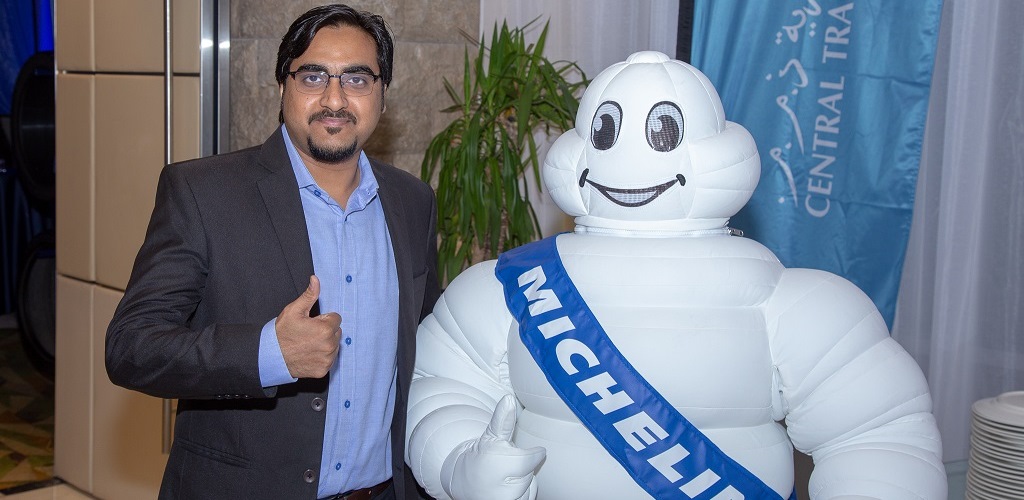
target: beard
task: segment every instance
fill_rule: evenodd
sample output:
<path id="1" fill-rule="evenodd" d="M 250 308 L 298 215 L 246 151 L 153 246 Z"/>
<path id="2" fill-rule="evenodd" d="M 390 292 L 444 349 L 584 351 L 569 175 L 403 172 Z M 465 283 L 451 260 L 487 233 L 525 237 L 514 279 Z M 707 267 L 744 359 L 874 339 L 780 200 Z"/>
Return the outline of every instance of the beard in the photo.
<path id="1" fill-rule="evenodd" d="M 319 145 L 314 142 L 312 137 L 307 137 L 307 144 L 311 156 L 317 161 L 330 164 L 334 164 L 344 162 L 350 160 L 355 154 L 357 150 L 357 141 L 353 140 L 352 144 L 346 147 L 337 147 L 333 148 Z M 327 110 L 323 110 L 313 115 L 308 119 L 308 123 L 312 124 L 316 120 L 326 117 L 346 119 L 354 125 L 357 121 L 356 117 L 347 110 L 343 109 L 336 112 Z M 332 135 L 339 133 L 341 128 L 327 128 L 326 131 Z"/>
<path id="2" fill-rule="evenodd" d="M 350 160 L 355 154 L 357 150 L 357 144 L 355 140 L 349 146 L 332 148 L 328 147 L 323 147 L 314 143 L 312 137 L 307 137 L 307 144 L 310 154 L 316 161 L 329 164 L 335 164 L 344 162 Z"/>

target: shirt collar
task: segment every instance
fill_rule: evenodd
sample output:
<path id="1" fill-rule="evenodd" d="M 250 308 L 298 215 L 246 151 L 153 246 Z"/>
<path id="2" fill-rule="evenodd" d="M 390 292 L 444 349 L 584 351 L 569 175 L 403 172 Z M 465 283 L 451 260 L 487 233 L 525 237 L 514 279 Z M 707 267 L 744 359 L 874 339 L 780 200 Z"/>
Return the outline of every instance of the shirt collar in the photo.
<path id="1" fill-rule="evenodd" d="M 359 152 L 358 166 L 360 173 L 360 180 L 359 184 L 352 194 L 348 202 L 350 210 L 361 210 L 376 197 L 379 185 L 372 171 L 368 158 L 363 151 Z M 285 145 L 294 174 L 300 189 L 319 188 L 297 151 L 283 123 L 281 127 Z"/>

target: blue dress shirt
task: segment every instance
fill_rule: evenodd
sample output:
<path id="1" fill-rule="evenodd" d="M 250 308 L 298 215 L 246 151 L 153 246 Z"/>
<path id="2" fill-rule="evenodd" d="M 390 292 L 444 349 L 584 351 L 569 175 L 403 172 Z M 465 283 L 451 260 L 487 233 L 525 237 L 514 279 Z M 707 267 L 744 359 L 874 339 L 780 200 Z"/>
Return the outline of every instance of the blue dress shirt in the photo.
<path id="1" fill-rule="evenodd" d="M 391 428 L 397 381 L 398 282 L 394 256 L 382 206 L 377 194 L 378 185 L 365 154 L 360 153 L 358 164 L 360 180 L 345 207 L 341 207 L 315 183 L 282 125 L 284 140 L 298 185 L 310 242 L 315 273 L 321 282 L 319 304 L 321 313 L 336 312 L 341 316 L 341 342 L 338 359 L 330 371 L 325 431 L 317 496 L 323 497 L 380 483 L 392 476 Z M 287 369 L 276 335 L 275 318 L 265 325 L 261 334 L 259 368 L 262 385 L 267 387 L 294 382 Z"/>

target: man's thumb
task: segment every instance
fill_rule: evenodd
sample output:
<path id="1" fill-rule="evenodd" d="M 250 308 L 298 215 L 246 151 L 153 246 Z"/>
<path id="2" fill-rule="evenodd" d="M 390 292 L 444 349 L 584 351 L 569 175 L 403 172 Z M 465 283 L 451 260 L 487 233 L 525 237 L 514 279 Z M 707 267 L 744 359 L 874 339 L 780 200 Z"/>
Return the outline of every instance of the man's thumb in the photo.
<path id="1" fill-rule="evenodd" d="M 318 299 L 320 291 L 320 284 L 318 279 L 315 275 L 311 275 L 307 289 L 296 299 L 295 304 L 301 306 L 302 311 L 308 316 L 311 309 Z"/>

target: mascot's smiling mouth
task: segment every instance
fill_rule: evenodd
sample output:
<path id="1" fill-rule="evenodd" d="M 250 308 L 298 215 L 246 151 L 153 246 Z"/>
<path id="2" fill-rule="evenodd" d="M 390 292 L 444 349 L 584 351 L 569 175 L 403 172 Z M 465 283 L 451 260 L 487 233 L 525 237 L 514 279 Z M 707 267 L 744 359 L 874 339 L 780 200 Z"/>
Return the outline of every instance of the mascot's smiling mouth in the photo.
<path id="1" fill-rule="evenodd" d="M 684 186 L 686 181 L 682 174 L 677 174 L 675 179 L 666 182 L 661 184 L 645 188 L 622 189 L 614 188 L 602 185 L 587 179 L 590 170 L 585 168 L 579 180 L 579 186 L 582 188 L 588 183 L 598 190 L 601 194 L 614 203 L 626 207 L 638 207 L 650 203 L 659 196 L 677 183 L 681 186 Z"/>

